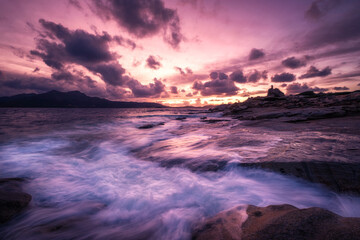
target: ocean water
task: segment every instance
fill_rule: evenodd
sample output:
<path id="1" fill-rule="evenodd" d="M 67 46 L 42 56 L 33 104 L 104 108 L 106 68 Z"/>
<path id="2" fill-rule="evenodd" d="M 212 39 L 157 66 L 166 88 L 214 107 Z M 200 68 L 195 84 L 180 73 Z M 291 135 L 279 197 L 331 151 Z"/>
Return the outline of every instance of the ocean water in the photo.
<path id="1" fill-rule="evenodd" d="M 343 216 L 360 216 L 360 198 L 337 194 L 326 189 L 319 185 L 265 171 L 239 168 L 236 163 L 247 161 L 255 161 L 259 158 L 266 156 L 269 150 L 283 139 L 282 133 L 243 126 L 238 120 L 227 119 L 223 122 L 211 123 L 203 122 L 201 118 L 219 119 L 219 113 L 206 113 L 201 109 L 182 108 L 184 109 L 0 109 L 0 178 L 9 177 L 21 177 L 29 179 L 23 189 L 33 196 L 29 209 L 12 221 L 0 228 L 0 239 L 190 239 L 192 228 L 202 220 L 234 206 L 249 204 L 264 206 L 272 204 L 291 204 L 299 208 L 312 207 L 323 207 Z M 158 126 L 147 129 L 138 129 L 145 124 L 154 124 Z M 175 120 L 179 117 L 187 117 L 183 120 Z"/>

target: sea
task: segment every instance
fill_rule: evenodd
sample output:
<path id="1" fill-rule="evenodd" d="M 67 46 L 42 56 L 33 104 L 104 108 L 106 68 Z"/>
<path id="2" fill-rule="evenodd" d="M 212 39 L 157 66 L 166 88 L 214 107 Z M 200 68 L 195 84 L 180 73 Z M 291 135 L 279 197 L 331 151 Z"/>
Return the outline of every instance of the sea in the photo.
<path id="1" fill-rule="evenodd" d="M 200 108 L 122 109 L 40 109 L 2 108 L 0 112 L 0 178 L 18 177 L 27 179 L 22 190 L 32 195 L 32 200 L 27 210 L 0 228 L 0 239 L 32 240 L 53 239 L 191 239 L 191 231 L 198 224 L 224 210 L 240 205 L 266 206 L 273 204 L 290 204 L 300 208 L 321 207 L 347 217 L 360 217 L 360 197 L 335 193 L 321 185 L 259 169 L 241 168 L 239 162 L 256 162 L 267 156 L 270 150 L 284 139 L 290 132 L 272 131 L 259 127 L 250 127 L 241 121 L 221 116 L 221 113 L 212 113 Z"/>

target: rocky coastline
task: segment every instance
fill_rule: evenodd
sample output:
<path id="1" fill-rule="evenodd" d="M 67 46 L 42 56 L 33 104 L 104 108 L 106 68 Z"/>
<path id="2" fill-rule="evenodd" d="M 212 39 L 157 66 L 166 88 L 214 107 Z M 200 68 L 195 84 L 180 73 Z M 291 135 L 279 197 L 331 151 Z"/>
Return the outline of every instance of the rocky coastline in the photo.
<path id="1" fill-rule="evenodd" d="M 205 220 L 194 228 L 192 237 L 199 240 L 206 239 L 336 239 L 360 239 L 360 218 L 345 218 L 320 208 L 299 209 L 293 206 L 285 204 L 263 207 L 251 206 L 237 206 L 229 210 L 224 211 L 211 218 Z M 338 131 L 359 135 L 360 116 L 360 91 L 337 93 L 322 93 L 306 92 L 292 96 L 286 96 L 278 89 L 271 87 L 266 97 L 260 97 L 250 98 L 245 102 L 228 105 L 223 105 L 210 109 L 211 112 L 223 112 L 223 116 L 230 116 L 235 119 L 244 121 L 248 126 L 272 129 L 278 131 L 288 131 L 293 129 L 299 133 L 301 129 L 318 128 L 320 132 L 322 124 L 333 125 L 334 135 Z M 358 196 L 360 192 L 360 171 L 359 146 L 349 146 L 346 150 L 348 154 L 341 159 L 325 156 L 318 156 L 312 149 L 305 154 L 297 150 L 293 150 L 290 141 L 286 142 L 281 145 L 273 148 L 268 155 L 257 162 L 248 162 L 240 163 L 240 167 L 253 168 L 259 168 L 321 184 L 336 192 L 344 193 Z M 298 136 L 294 134 L 294 140 Z"/>
<path id="2" fill-rule="evenodd" d="M 231 104 L 232 105 L 221 105 L 210 109 L 211 112 L 223 112 L 225 116 L 229 116 L 241 120 L 268 120 L 275 119 L 284 122 L 299 122 L 319 119 L 323 119 L 359 115 L 360 113 L 360 91 L 336 93 L 319 93 L 317 94 L 311 91 L 305 92 L 295 95 L 285 96 L 280 90 L 269 88 L 267 96 L 250 98 L 243 102 Z"/>

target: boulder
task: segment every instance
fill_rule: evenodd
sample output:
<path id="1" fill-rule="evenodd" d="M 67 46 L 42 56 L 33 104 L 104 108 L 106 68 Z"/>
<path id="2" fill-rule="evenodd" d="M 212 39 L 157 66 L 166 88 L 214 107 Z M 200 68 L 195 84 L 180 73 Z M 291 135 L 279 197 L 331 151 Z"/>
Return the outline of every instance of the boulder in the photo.
<path id="1" fill-rule="evenodd" d="M 0 224 L 6 222 L 10 220 L 24 210 L 28 205 L 32 198 L 30 195 L 22 191 L 21 186 L 25 179 L 17 178 L 2 178 L 0 181 Z"/>
<path id="2" fill-rule="evenodd" d="M 161 123 L 151 124 L 145 124 L 141 126 L 138 127 L 138 129 L 148 129 L 153 128 L 157 126 L 163 125 L 166 123 L 163 122 L 159 122 Z"/>
<path id="3" fill-rule="evenodd" d="M 193 239 L 205 239 L 210 240 L 214 239 L 234 240 L 238 239 L 247 240 L 267 240 L 271 239 L 282 240 L 304 240 L 308 239 L 315 240 L 325 239 L 330 240 L 340 239 L 347 240 L 360 239 L 360 218 L 349 218 L 343 217 L 324 209 L 315 207 L 304 209 L 299 209 L 290 205 L 285 204 L 283 205 L 271 205 L 267 207 L 260 207 L 249 205 L 246 210 L 247 216 L 246 222 L 244 216 L 239 213 L 238 207 L 222 212 L 206 221 L 194 229 L 193 234 Z M 239 209 L 243 209 L 242 205 Z"/>

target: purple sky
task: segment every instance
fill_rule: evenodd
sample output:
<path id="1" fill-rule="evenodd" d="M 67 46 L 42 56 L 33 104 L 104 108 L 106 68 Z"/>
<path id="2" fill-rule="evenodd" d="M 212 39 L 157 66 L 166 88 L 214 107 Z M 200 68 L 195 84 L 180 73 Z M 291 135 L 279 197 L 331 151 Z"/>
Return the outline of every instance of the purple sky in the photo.
<path id="1" fill-rule="evenodd" d="M 264 95 L 271 84 L 288 94 L 295 94 L 306 90 L 335 92 L 336 91 L 360 90 L 360 0 L 354 0 L 235 0 L 86 0 L 51 1 L 45 0 L 1 0 L 0 8 L 0 97 L 22 93 L 42 93 L 53 89 L 63 91 L 79 90 L 91 96 L 103 97 L 114 100 L 147 101 L 158 102 L 173 106 L 218 104 L 245 100 L 249 96 Z"/>

